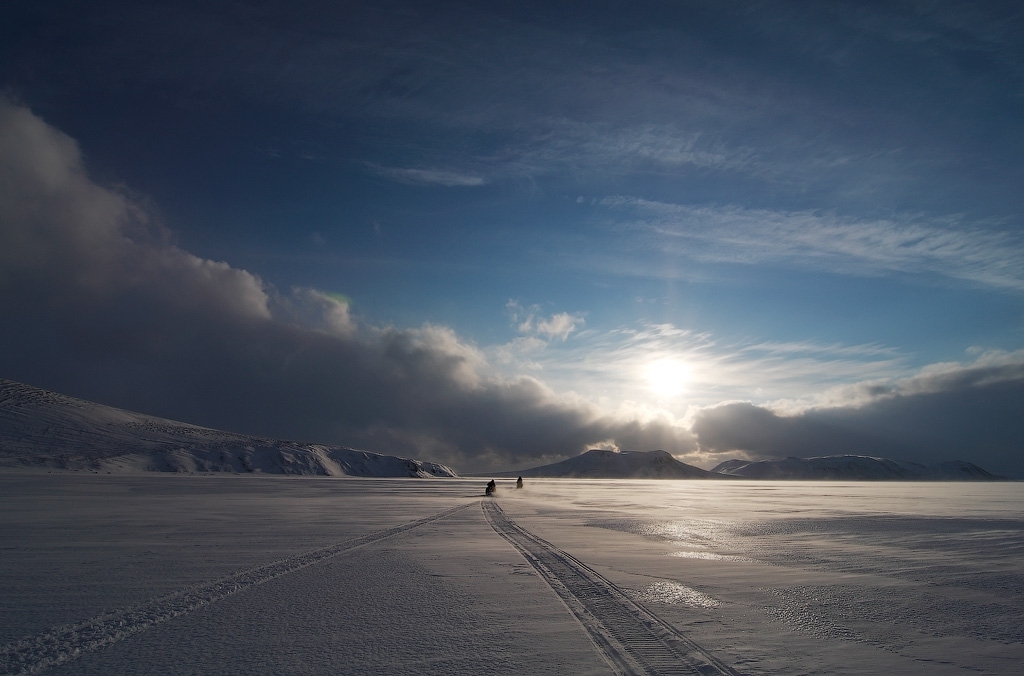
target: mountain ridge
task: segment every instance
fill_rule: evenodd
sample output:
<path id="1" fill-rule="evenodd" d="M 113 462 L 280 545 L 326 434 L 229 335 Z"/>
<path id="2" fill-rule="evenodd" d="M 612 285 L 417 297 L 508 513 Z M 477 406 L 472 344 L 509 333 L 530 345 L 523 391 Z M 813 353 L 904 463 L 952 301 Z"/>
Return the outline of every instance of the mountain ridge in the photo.
<path id="1" fill-rule="evenodd" d="M 616 451 L 601 449 L 591 449 L 578 456 L 554 463 L 513 472 L 504 472 L 493 474 L 501 477 L 522 476 L 526 478 L 609 478 L 636 479 L 674 479 L 723 478 L 720 476 L 712 476 L 710 472 L 676 460 L 671 454 L 664 450 L 644 451 Z"/>
<path id="2" fill-rule="evenodd" d="M 326 444 L 304 443 L 228 432 L 112 407 L 0 378 L 0 468 L 68 470 L 119 473 L 155 472 L 216 473 L 252 473 L 327 476 L 402 477 L 454 477 L 458 474 L 444 465 Z"/>
<path id="3" fill-rule="evenodd" d="M 725 461 L 708 471 L 679 461 L 666 451 L 620 451 L 591 449 L 578 456 L 555 463 L 520 470 L 492 473 L 494 477 L 617 479 L 731 479 L 778 480 L 915 481 L 997 481 L 1008 480 L 967 461 L 952 461 L 929 465 L 869 456 L 843 455 L 756 461 L 733 459 Z"/>

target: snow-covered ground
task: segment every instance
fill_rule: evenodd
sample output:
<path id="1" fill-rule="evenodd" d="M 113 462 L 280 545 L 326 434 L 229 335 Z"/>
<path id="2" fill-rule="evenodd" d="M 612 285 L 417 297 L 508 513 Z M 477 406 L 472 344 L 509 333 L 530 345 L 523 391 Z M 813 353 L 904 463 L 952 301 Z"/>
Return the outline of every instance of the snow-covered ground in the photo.
<path id="1" fill-rule="evenodd" d="M 1024 483 L 891 483 L 707 481 L 530 480 L 521 491 L 501 479 L 496 500 L 482 498 L 484 480 L 145 475 L 129 476 L 17 472 L 0 474 L 0 673 L 105 674 L 380 674 L 582 674 L 639 673 L 844 674 L 1020 674 L 1024 653 Z"/>
<path id="2" fill-rule="evenodd" d="M 455 476 L 454 471 L 443 465 L 331 445 L 305 443 L 232 433 L 124 410 L 0 378 L 0 469 L 23 468 L 89 471 L 97 473 L 129 474 L 151 471 L 185 473 L 251 473 L 324 476 L 421 477 Z"/>

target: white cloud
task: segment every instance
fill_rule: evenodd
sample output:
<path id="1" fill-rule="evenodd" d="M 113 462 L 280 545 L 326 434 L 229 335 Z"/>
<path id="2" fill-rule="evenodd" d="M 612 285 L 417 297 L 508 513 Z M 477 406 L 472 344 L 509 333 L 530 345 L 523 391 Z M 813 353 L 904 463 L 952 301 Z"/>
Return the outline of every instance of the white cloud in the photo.
<path id="1" fill-rule="evenodd" d="M 486 179 L 478 175 L 436 168 L 415 168 L 389 167 L 368 163 L 367 166 L 375 173 L 403 183 L 422 185 L 437 185 L 445 187 L 474 187 L 481 186 L 487 183 Z"/>
<path id="2" fill-rule="evenodd" d="M 579 171 L 598 169 L 605 171 L 643 170 L 653 168 L 661 170 L 676 170 L 689 167 L 703 169 L 753 171 L 761 165 L 754 150 L 746 147 L 735 147 L 695 129 L 703 127 L 694 122 L 694 129 L 683 129 L 674 124 L 666 124 L 621 122 L 616 124 L 563 120 L 551 121 L 552 126 L 537 143 L 523 145 L 513 163 L 525 168 L 532 166 L 538 171 L 549 171 L 553 168 L 568 165 Z"/>
<path id="3" fill-rule="evenodd" d="M 568 344 L 553 343 L 529 354 L 515 353 L 508 360 L 512 369 L 527 360 L 543 371 L 547 382 L 561 391 L 577 390 L 592 400 L 605 402 L 614 410 L 622 401 L 648 413 L 668 405 L 673 415 L 684 419 L 688 406 L 703 406 L 730 399 L 780 400 L 801 397 L 808 392 L 820 392 L 842 385 L 910 373 L 907 357 L 896 349 L 875 344 L 847 345 L 808 342 L 753 342 L 723 341 L 709 333 L 692 331 L 669 324 L 650 324 L 639 328 L 623 327 L 608 331 L 589 329 L 581 332 Z M 673 400 L 661 402 L 650 380 L 650 369 L 659 363 L 676 363 L 687 376 Z"/>
<path id="4" fill-rule="evenodd" d="M 583 318 L 577 315 L 573 315 L 563 312 L 552 315 L 547 319 L 537 319 L 534 330 L 540 335 L 546 336 L 552 339 L 556 338 L 560 340 L 565 341 L 572 332 L 576 330 L 577 326 L 584 323 Z"/>
<path id="5" fill-rule="evenodd" d="M 602 199 L 602 206 L 632 216 L 631 227 L 646 238 L 646 243 L 669 253 L 711 263 L 752 264 L 783 264 L 808 269 L 823 269 L 844 274 L 871 275 L 894 272 L 931 274 L 1017 291 L 1024 291 L 1024 239 L 997 221 L 971 221 L 960 215 L 933 217 L 920 214 L 901 214 L 885 219 L 858 219 L 821 211 L 778 211 L 728 206 L 673 204 L 619 196 Z"/>
<path id="6" fill-rule="evenodd" d="M 518 332 L 549 341 L 556 339 L 562 341 L 567 340 L 570 335 L 585 323 L 585 318 L 580 314 L 572 314 L 565 312 L 553 314 L 546 318 L 538 315 L 540 307 L 536 305 L 524 308 L 516 300 L 509 300 L 505 305 Z"/>
<path id="7" fill-rule="evenodd" d="M 310 288 L 296 287 L 287 295 L 274 295 L 272 305 L 274 318 L 278 321 L 289 323 L 299 327 L 322 331 L 339 336 L 353 336 L 357 329 L 357 324 L 351 314 L 349 301 L 342 297 L 337 297 L 320 290 Z"/>

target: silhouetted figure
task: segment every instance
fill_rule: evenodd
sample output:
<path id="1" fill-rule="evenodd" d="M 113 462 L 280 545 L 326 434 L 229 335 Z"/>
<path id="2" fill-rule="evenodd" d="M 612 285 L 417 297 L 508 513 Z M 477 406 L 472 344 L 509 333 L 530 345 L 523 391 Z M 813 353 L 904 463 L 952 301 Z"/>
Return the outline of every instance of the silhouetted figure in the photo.
<path id="1" fill-rule="evenodd" d="M 488 482 L 485 491 L 485 495 L 490 496 L 494 494 L 496 490 L 496 484 L 493 479 Z"/>
<path id="2" fill-rule="evenodd" d="M 517 478 L 516 484 L 516 488 L 519 489 L 523 488 L 523 480 L 521 476 Z"/>

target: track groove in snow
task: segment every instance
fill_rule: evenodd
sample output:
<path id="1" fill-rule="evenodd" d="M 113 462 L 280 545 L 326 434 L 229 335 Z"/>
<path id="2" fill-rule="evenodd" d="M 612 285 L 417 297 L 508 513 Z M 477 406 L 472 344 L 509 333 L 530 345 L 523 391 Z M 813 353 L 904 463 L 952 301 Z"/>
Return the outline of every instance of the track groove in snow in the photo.
<path id="1" fill-rule="evenodd" d="M 513 522 L 493 500 L 481 501 L 484 514 L 492 528 L 515 547 L 553 589 L 580 622 L 615 673 L 622 675 L 656 675 L 689 674 L 738 676 L 735 671 L 642 606 L 628 597 L 625 592 L 580 561 Z"/>
<path id="2" fill-rule="evenodd" d="M 368 544 L 374 543 L 437 520 L 443 519 L 473 505 L 469 503 L 387 529 L 376 531 L 322 548 L 306 552 L 274 562 L 243 570 L 211 582 L 192 586 L 129 608 L 107 612 L 74 625 L 58 627 L 34 636 L 0 647 L 0 674 L 33 674 L 112 644 L 176 617 L 187 614 L 237 593 Z"/>

